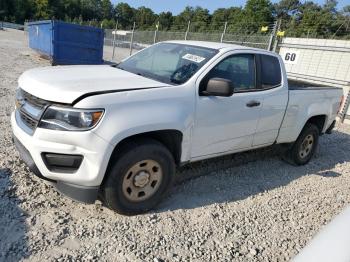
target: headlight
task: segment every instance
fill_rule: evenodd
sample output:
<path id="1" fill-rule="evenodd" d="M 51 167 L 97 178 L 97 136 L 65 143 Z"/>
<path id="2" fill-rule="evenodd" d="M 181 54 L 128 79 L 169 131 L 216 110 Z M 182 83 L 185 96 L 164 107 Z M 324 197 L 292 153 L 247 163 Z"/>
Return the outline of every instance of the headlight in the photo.
<path id="1" fill-rule="evenodd" d="M 69 108 L 50 106 L 45 112 L 39 123 L 38 127 L 43 128 L 56 130 L 67 131 L 83 131 L 91 129 L 96 126 L 100 119 L 102 118 L 104 111 L 103 109 L 97 109 L 89 110 Z"/>

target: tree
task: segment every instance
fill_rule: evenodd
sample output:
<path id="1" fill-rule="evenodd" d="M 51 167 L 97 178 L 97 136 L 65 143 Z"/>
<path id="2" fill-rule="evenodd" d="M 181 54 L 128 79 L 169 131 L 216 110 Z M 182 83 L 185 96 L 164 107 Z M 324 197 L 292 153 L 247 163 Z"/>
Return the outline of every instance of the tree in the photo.
<path id="1" fill-rule="evenodd" d="M 213 14 L 211 20 L 211 28 L 214 30 L 222 31 L 224 27 L 225 22 L 228 22 L 228 25 L 227 30 L 232 32 L 236 32 L 240 27 L 240 22 L 243 16 L 243 13 L 242 8 L 238 7 L 232 7 L 227 9 L 223 8 L 217 9 Z"/>
<path id="2" fill-rule="evenodd" d="M 193 11 L 193 15 L 191 23 L 192 26 L 191 29 L 192 30 L 196 32 L 200 32 L 207 31 L 210 23 L 211 18 L 208 9 L 205 9 L 200 7 L 196 7 Z"/>
<path id="3" fill-rule="evenodd" d="M 33 17 L 34 13 L 34 4 L 33 0 L 14 0 L 10 3 L 12 3 L 13 10 L 9 12 L 13 13 L 13 17 L 11 20 L 14 22 L 19 23 L 23 23 L 27 18 L 28 17 Z M 6 1 L 2 2 L 5 3 Z M 8 9 L 11 10 L 11 9 L 12 8 Z M 0 9 L 1 11 L 1 6 Z M 0 16 L 1 17 L 1 13 Z"/>
<path id="4" fill-rule="evenodd" d="M 348 6 L 344 6 L 343 9 L 344 16 L 349 17 L 350 17 L 350 5 L 346 5 Z"/>
<path id="5" fill-rule="evenodd" d="M 101 12 L 102 18 L 107 19 L 112 19 L 114 15 L 113 5 L 111 4 L 110 0 L 102 0 L 101 3 Z"/>
<path id="6" fill-rule="evenodd" d="M 14 16 L 14 12 L 15 8 L 14 3 L 12 0 L 1 0 L 0 3 L 0 20 L 7 20 L 11 21 L 13 19 L 9 18 Z"/>
<path id="7" fill-rule="evenodd" d="M 274 6 L 275 15 L 279 18 L 284 19 L 288 19 L 292 16 L 296 15 L 298 12 L 301 5 L 300 1 L 298 0 L 282 0 L 277 3 Z"/>
<path id="8" fill-rule="evenodd" d="M 324 7 L 325 11 L 332 12 L 330 13 L 336 14 L 337 12 L 336 7 L 338 3 L 337 0 L 326 0 L 326 4 L 325 2 L 323 9 Z"/>
<path id="9" fill-rule="evenodd" d="M 102 19 L 102 15 L 101 0 L 81 0 L 81 14 L 84 20 L 100 20 Z"/>
<path id="10" fill-rule="evenodd" d="M 172 28 L 173 20 L 173 16 L 171 12 L 163 12 L 159 14 L 158 19 L 160 27 L 159 29 L 162 30 L 170 30 L 171 26 Z"/>
<path id="11" fill-rule="evenodd" d="M 118 3 L 114 8 L 110 0 L 0 0 L 0 20 L 22 23 L 26 20 L 43 19 L 49 19 L 54 18 L 76 23 L 97 26 L 102 24 L 104 28 L 114 27 L 117 19 L 120 29 L 130 29 L 135 21 L 139 30 L 154 30 L 156 24 L 159 20 L 160 30 L 174 30 L 184 32 L 187 28 L 188 22 L 191 21 L 190 31 L 195 32 L 222 31 L 227 21 L 227 33 L 242 34 L 255 34 L 260 31 L 261 26 L 266 26 L 278 19 L 282 20 L 282 30 L 286 30 L 286 35 L 316 37 L 327 37 L 350 38 L 350 5 L 344 7 L 341 11 L 337 9 L 337 0 L 327 0 L 321 5 L 309 0 L 274 0 L 275 4 L 271 4 L 271 0 L 248 0 L 244 8 L 240 7 L 220 8 L 210 14 L 206 8 L 187 6 L 179 15 L 175 16 L 170 12 L 163 12 L 157 15 L 151 9 L 144 6 L 136 9 L 125 3 Z"/>
<path id="12" fill-rule="evenodd" d="M 65 13 L 64 6 L 62 1 L 53 0 L 49 0 L 49 7 L 50 11 L 49 12 L 51 16 L 51 18 L 60 19 L 64 19 L 65 15 Z"/>
<path id="13" fill-rule="evenodd" d="M 35 0 L 35 13 L 34 18 L 37 19 L 50 19 L 51 15 L 49 4 L 49 0 Z"/>
<path id="14" fill-rule="evenodd" d="M 81 1 L 79 0 L 64 0 L 63 3 L 63 7 L 65 15 L 65 17 L 69 18 L 73 21 L 76 17 L 77 19 L 81 14 Z"/>
<path id="15" fill-rule="evenodd" d="M 172 29 L 178 31 L 182 31 L 186 30 L 188 22 L 191 21 L 194 15 L 194 8 L 189 6 L 186 6 L 184 10 L 179 15 L 175 16 L 173 25 Z"/>
<path id="16" fill-rule="evenodd" d="M 152 27 L 154 27 L 157 17 L 151 9 L 146 7 L 142 6 L 135 11 L 135 21 L 139 29 L 148 29 Z"/>
<path id="17" fill-rule="evenodd" d="M 105 19 L 102 20 L 101 25 L 103 29 L 114 29 L 115 27 L 115 21 L 112 19 L 109 20 L 105 18 Z"/>
<path id="18" fill-rule="evenodd" d="M 312 2 L 306 2 L 300 6 L 299 11 L 300 12 L 296 18 L 292 20 L 292 21 L 286 33 L 291 32 L 296 36 L 319 37 L 333 37 L 341 27 L 343 23 L 343 19 L 341 19 L 341 15 L 336 10 L 336 1 L 327 1 L 325 5 L 321 6 Z"/>
<path id="19" fill-rule="evenodd" d="M 244 13 L 245 19 L 242 19 L 242 25 L 247 27 L 247 29 L 251 30 L 255 30 L 260 27 L 264 25 L 267 25 L 273 22 L 273 20 L 274 20 L 272 15 L 273 7 L 270 1 L 268 0 L 248 0 L 244 9 Z"/>
<path id="20" fill-rule="evenodd" d="M 135 9 L 130 7 L 127 3 L 120 3 L 116 5 L 115 10 L 115 16 L 118 21 L 118 26 L 119 24 L 122 29 L 126 29 L 131 27 L 134 20 L 135 13 L 136 11 Z"/>

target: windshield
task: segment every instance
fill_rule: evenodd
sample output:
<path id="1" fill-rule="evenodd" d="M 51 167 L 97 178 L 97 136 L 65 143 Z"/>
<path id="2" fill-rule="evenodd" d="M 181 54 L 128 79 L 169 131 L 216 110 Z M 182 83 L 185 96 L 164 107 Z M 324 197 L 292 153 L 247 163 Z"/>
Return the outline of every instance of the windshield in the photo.
<path id="1" fill-rule="evenodd" d="M 117 68 L 124 70 L 146 77 L 170 84 L 183 84 L 189 79 L 219 51 L 212 49 L 187 45 L 171 43 L 160 43 L 143 50 L 119 64 Z"/>

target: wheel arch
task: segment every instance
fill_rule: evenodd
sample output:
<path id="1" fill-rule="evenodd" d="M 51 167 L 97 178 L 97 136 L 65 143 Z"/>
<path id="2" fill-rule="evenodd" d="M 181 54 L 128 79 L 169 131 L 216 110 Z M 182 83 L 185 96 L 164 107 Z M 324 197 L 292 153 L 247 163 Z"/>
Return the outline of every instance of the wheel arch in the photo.
<path id="1" fill-rule="evenodd" d="M 318 128 L 320 136 L 322 134 L 326 123 L 327 116 L 325 114 L 321 114 L 319 115 L 315 115 L 309 118 L 304 125 L 301 131 L 299 132 L 301 133 L 303 129 L 304 129 L 307 124 L 313 124 Z"/>
<path id="2" fill-rule="evenodd" d="M 159 142 L 167 148 L 173 156 L 176 164 L 179 165 L 181 161 L 182 147 L 183 134 L 181 131 L 173 129 L 164 129 L 166 130 L 161 130 L 145 132 L 135 134 L 124 138 L 116 144 L 110 158 L 109 163 L 114 159 L 118 157 L 118 155 L 121 151 L 125 145 L 133 141 L 142 139 L 149 138 L 153 139 Z"/>

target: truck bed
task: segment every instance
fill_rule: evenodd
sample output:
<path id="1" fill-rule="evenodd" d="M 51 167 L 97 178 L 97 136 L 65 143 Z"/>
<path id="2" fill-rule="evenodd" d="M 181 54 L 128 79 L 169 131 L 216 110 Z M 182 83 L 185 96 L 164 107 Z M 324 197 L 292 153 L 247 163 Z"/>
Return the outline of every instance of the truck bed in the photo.
<path id="1" fill-rule="evenodd" d="M 288 79 L 288 84 L 289 90 L 321 90 L 336 89 L 340 89 L 340 88 L 323 85 L 316 84 L 304 81 Z"/>

